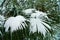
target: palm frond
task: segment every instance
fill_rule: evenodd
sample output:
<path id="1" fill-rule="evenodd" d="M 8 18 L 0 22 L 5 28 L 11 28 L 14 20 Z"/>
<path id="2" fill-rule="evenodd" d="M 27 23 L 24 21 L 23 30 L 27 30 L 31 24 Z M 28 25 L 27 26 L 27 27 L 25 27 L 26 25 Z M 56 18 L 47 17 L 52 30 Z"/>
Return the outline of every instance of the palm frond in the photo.
<path id="1" fill-rule="evenodd" d="M 51 29 L 51 27 L 43 21 L 45 21 L 45 19 L 48 19 L 47 14 L 39 11 L 34 11 L 37 13 L 32 13 L 30 17 L 30 34 L 31 32 L 34 33 L 38 31 L 39 34 L 39 32 L 45 36 L 46 33 L 50 31 L 48 29 L 52 30 Z"/>
<path id="2" fill-rule="evenodd" d="M 8 31 L 8 28 L 11 27 L 11 30 L 12 32 L 18 29 L 18 28 L 21 29 L 25 28 L 25 24 L 27 27 L 27 24 L 25 22 L 26 20 L 23 16 L 19 15 L 20 16 L 12 17 L 8 18 L 8 19 L 5 23 L 4 27 L 6 27 L 6 31 Z"/>
<path id="3" fill-rule="evenodd" d="M 29 9 L 28 9 L 21 11 L 25 13 L 25 15 L 30 15 L 37 9 L 33 9 L 31 8 Z"/>
<path id="4" fill-rule="evenodd" d="M 33 32 L 34 33 L 38 31 L 39 34 L 39 32 L 45 36 L 46 32 L 49 31 L 45 26 L 46 26 L 50 29 L 51 29 L 49 25 L 43 22 L 39 19 L 37 18 L 38 19 L 32 18 L 30 20 L 30 32 Z M 44 24 L 44 25 L 43 26 L 43 24 Z"/>

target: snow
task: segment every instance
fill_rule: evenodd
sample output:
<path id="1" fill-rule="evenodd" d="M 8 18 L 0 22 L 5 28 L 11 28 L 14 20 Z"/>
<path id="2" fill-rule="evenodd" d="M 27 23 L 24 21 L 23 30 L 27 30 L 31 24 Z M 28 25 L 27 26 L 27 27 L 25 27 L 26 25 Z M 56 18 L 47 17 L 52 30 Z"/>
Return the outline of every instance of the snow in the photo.
<path id="1" fill-rule="evenodd" d="M 51 29 L 51 27 L 47 24 L 44 22 L 41 23 L 44 24 L 47 28 Z"/>
<path id="2" fill-rule="evenodd" d="M 0 15 L 0 27 L 2 27 L 4 23 L 5 19 L 6 18 L 2 15 Z"/>
<path id="3" fill-rule="evenodd" d="M 45 36 L 46 33 L 47 33 L 47 30 L 49 32 L 49 30 L 48 29 L 51 29 L 51 27 L 47 24 L 45 22 L 43 22 L 45 19 L 50 19 L 47 17 L 47 14 L 43 12 L 37 10 L 35 10 L 35 13 L 32 13 L 30 17 L 30 34 L 31 32 L 34 33 L 38 31 L 38 34 L 39 32 Z M 48 27 L 46 28 L 46 27 Z M 47 29 L 47 28 L 49 28 Z"/>
<path id="4" fill-rule="evenodd" d="M 4 11 L 6 8 L 3 6 L 2 10 Z"/>
<path id="5" fill-rule="evenodd" d="M 6 27 L 6 30 L 4 31 L 8 31 L 9 25 L 10 27 L 13 21 L 14 17 L 9 17 L 11 18 L 7 18 L 9 19 L 5 22 L 4 27 Z"/>
<path id="6" fill-rule="evenodd" d="M 47 14 L 43 12 L 33 9 L 27 9 L 25 10 L 22 11 L 26 14 L 24 15 L 31 15 L 29 19 L 25 19 L 23 16 L 19 15 L 15 17 L 12 17 L 8 18 L 8 19 L 5 23 L 4 27 L 6 27 L 6 31 L 8 31 L 8 28 L 11 27 L 11 30 L 12 32 L 18 29 L 18 28 L 21 29 L 25 28 L 26 25 L 27 27 L 27 23 L 25 22 L 26 20 L 30 22 L 30 29 L 29 29 L 31 34 L 31 32 L 34 33 L 38 31 L 39 34 L 39 32 L 45 36 L 46 33 L 50 31 L 47 29 L 51 29 L 51 28 L 47 23 L 43 22 L 45 19 L 49 19 L 47 16 Z M 33 13 L 33 11 L 34 11 L 34 12 Z"/>
<path id="7" fill-rule="evenodd" d="M 34 33 L 38 31 L 38 34 L 39 32 L 45 36 L 46 33 L 50 31 L 48 29 L 51 29 L 51 27 L 46 23 L 42 21 L 45 21 L 46 18 L 48 20 L 49 18 L 48 18 L 47 14 L 43 12 L 40 11 L 35 9 L 26 9 L 26 10 L 23 10 L 24 13 L 27 15 L 31 15 L 29 19 L 30 19 L 29 22 L 30 22 L 30 34 L 31 32 Z M 46 28 L 46 27 L 48 27 Z M 47 29 L 47 28 L 49 28 Z M 34 11 L 34 12 L 33 12 Z"/>
<path id="8" fill-rule="evenodd" d="M 4 5 L 1 10 L 3 14 L 6 12 L 6 9 Z"/>
<path id="9" fill-rule="evenodd" d="M 1 5 L 4 0 L 0 0 L 0 5 Z"/>
<path id="10" fill-rule="evenodd" d="M 30 21 L 30 34 L 31 32 L 34 33 L 38 31 L 39 34 L 39 32 L 45 36 L 45 35 L 48 30 L 45 26 L 45 25 L 50 29 L 51 29 L 49 25 L 43 22 L 38 18 L 34 19 L 36 18 L 31 18 Z M 44 25 L 43 26 L 43 24 L 44 24 Z"/>
<path id="11" fill-rule="evenodd" d="M 9 19 L 5 22 L 4 27 L 6 27 L 6 30 L 5 31 L 7 32 L 10 26 L 11 28 L 11 32 L 16 31 L 14 30 L 18 30 L 18 28 L 21 29 L 23 29 L 23 26 L 25 29 L 25 24 L 27 27 L 27 24 L 25 22 L 26 20 L 23 16 L 19 15 L 19 16 L 7 18 Z"/>
<path id="12" fill-rule="evenodd" d="M 33 13 L 33 11 L 37 10 L 35 9 L 30 9 L 32 8 L 21 11 L 25 13 L 25 15 L 29 15 Z"/>
<path id="13" fill-rule="evenodd" d="M 38 31 L 38 34 L 39 32 L 45 36 L 46 33 L 47 33 L 47 31 L 50 31 L 48 29 L 51 29 L 51 27 L 48 24 L 45 23 L 38 18 L 30 18 L 30 34 L 32 31 L 34 33 Z M 45 26 L 47 26 L 45 27 Z M 46 27 L 48 27 L 46 28 Z M 49 28 L 47 29 L 47 28 Z"/>
<path id="14" fill-rule="evenodd" d="M 30 8 L 30 9 L 23 10 L 23 11 L 25 14 L 26 15 L 31 15 L 31 17 L 35 17 L 38 18 L 39 16 L 40 19 L 44 19 L 44 18 L 48 19 L 47 14 L 38 10 Z"/>
<path id="15" fill-rule="evenodd" d="M 5 20 L 5 17 L 2 15 L 0 15 L 0 20 Z"/>
<path id="16" fill-rule="evenodd" d="M 16 1 L 19 2 L 19 0 Z"/>
<path id="17" fill-rule="evenodd" d="M 39 11 L 36 11 L 36 15 L 38 18 L 39 16 L 41 20 L 43 17 L 44 17 L 48 19 L 47 14 L 43 12 Z"/>
<path id="18" fill-rule="evenodd" d="M 35 13 L 32 13 L 31 16 L 33 18 L 39 18 L 41 20 L 49 19 L 47 16 L 47 14 L 40 11 L 37 11 L 36 9 Z"/>

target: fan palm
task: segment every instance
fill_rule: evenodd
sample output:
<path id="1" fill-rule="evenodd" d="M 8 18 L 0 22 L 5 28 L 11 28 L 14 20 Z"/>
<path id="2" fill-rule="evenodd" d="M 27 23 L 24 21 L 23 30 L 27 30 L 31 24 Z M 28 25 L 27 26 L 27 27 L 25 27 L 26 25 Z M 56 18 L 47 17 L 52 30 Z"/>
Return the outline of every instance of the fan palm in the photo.
<path id="1" fill-rule="evenodd" d="M 30 25 L 31 23 L 30 27 L 30 31 L 33 32 L 33 33 L 38 31 L 39 34 L 39 32 L 45 36 L 46 32 L 50 30 L 47 29 L 50 29 L 51 31 L 51 27 L 47 24 L 44 22 L 42 21 L 46 21 L 43 19 L 48 19 L 47 14 L 36 10 L 35 13 L 32 13 L 30 19 Z"/>
<path id="2" fill-rule="evenodd" d="M 5 31 L 8 32 L 9 26 L 11 28 L 11 32 L 13 32 L 19 29 L 22 30 L 26 28 L 26 25 L 29 29 L 28 29 L 29 30 L 29 34 L 31 34 L 31 33 L 33 34 L 37 32 L 38 34 L 41 33 L 45 38 L 47 32 L 50 32 L 51 29 L 51 27 L 46 23 L 44 21 L 47 21 L 45 19 L 50 19 L 47 17 L 47 14 L 42 12 L 35 9 L 27 9 L 22 11 L 24 13 L 24 15 L 29 16 L 29 18 L 26 18 L 26 17 L 20 15 L 18 15 L 16 17 L 10 17 L 6 21 L 4 25 L 4 26 L 7 29 Z M 28 23 L 26 23 L 27 20 L 30 23 L 29 26 L 27 25 Z M 30 12 L 29 11 L 30 11 Z M 30 15 L 30 16 L 29 15 Z M 26 31 L 26 30 L 25 30 Z"/>

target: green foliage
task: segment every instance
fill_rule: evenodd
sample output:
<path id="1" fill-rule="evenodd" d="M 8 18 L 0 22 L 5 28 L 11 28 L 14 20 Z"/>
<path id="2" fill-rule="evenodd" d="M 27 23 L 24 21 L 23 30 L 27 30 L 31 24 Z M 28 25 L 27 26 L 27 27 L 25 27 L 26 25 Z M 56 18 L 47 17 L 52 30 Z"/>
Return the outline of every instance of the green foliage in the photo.
<path id="1" fill-rule="evenodd" d="M 7 1 L 7 0 L 5 0 L 5 2 L 1 4 L 4 4 L 3 6 L 1 6 L 3 8 L 3 6 L 6 8 L 4 15 L 5 17 L 10 17 L 11 16 L 23 15 L 23 16 L 26 16 L 22 14 L 22 10 L 24 10 L 24 9 L 28 9 L 28 8 L 35 8 L 36 9 L 48 13 L 48 17 L 53 20 L 52 21 L 51 24 L 55 24 L 60 22 L 60 12 L 59 12 L 59 5 L 57 4 L 57 0 L 53 0 L 52 2 L 51 0 L 27 0 L 28 1 L 20 0 L 18 3 L 17 0 L 9 0 Z M 28 38 L 31 38 L 31 40 L 36 40 L 37 39 L 37 33 L 34 34 L 32 34 L 29 36 L 29 31 L 28 28 L 23 30 L 18 30 L 12 33 L 12 40 L 19 40 L 20 39 L 20 40 L 28 40 Z M 43 38 L 43 36 L 41 36 L 41 34 L 38 34 L 38 37 L 39 39 L 38 40 L 51 40 L 52 37 L 48 34 L 47 35 L 46 38 Z M 10 38 L 11 36 L 10 36 L 11 35 L 9 31 L 8 33 L 3 33 L 4 34 L 4 37 L 3 37 L 5 40 L 8 40 L 9 39 L 10 40 Z M 4 12 L 4 11 L 1 10 L 2 12 Z M 0 31 L 2 30 L 2 28 L 0 28 L 1 30 Z M 6 4 L 5 2 L 7 2 Z M 24 39 L 25 37 L 26 39 Z M 3 14 L 3 13 L 0 13 Z M 1 36 L 0 37 L 1 38 Z M 39 35 L 40 35 L 40 36 Z M 50 37 L 51 37 L 51 38 Z M 1 39 L 2 40 L 2 39 Z M 52 40 L 53 40 L 53 39 Z"/>
<path id="2" fill-rule="evenodd" d="M 60 16 L 59 12 L 60 14 L 59 9 L 59 5 L 57 3 L 59 2 L 56 0 L 25 0 L 27 1 L 23 0 L 18 0 L 20 1 L 14 0 L 12 0 L 8 1 L 10 0 L 6 1 L 8 0 L 4 1 L 9 3 L 7 3 L 3 4 L 7 6 L 4 7 L 6 8 L 5 12 L 5 16 L 6 16 L 10 17 L 11 16 L 9 15 L 14 16 L 18 15 L 22 13 L 22 10 L 29 8 L 34 8 L 41 11 L 49 13 L 48 14 L 50 19 L 51 19 L 57 23 L 59 23 L 60 21 L 58 21 L 60 18 L 59 14 Z M 12 14 L 11 12 L 12 10 Z M 13 10 L 14 10 L 14 11 L 13 12 Z M 54 16 L 53 17 L 53 15 L 54 15 Z"/>

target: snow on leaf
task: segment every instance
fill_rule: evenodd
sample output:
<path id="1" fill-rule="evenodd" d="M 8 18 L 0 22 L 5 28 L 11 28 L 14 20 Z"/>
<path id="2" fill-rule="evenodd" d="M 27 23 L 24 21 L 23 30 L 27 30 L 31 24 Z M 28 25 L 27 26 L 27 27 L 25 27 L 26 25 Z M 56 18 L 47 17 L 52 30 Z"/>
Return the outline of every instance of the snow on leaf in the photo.
<path id="1" fill-rule="evenodd" d="M 43 21 L 45 21 L 45 19 L 49 19 L 47 16 L 47 14 L 39 11 L 35 11 L 35 13 L 32 13 L 30 17 L 34 18 L 38 18 Z"/>
<path id="2" fill-rule="evenodd" d="M 32 18 L 30 20 L 30 25 L 31 23 L 30 28 L 30 32 L 34 32 L 33 33 L 38 31 L 39 34 L 39 32 L 45 36 L 45 35 L 47 31 L 46 32 L 47 28 L 41 23 L 43 22 L 39 20 L 41 19 L 36 18 L 38 19 Z"/>
<path id="3" fill-rule="evenodd" d="M 51 27 L 47 24 L 44 22 L 41 23 L 44 24 L 47 28 L 51 29 Z"/>
<path id="4" fill-rule="evenodd" d="M 36 11 L 36 16 L 40 18 L 40 19 L 44 19 L 44 18 L 48 19 L 47 14 L 43 12 L 39 11 L 36 10 L 35 13 Z"/>
<path id="5" fill-rule="evenodd" d="M 30 19 L 30 34 L 31 32 L 34 33 L 38 31 L 39 34 L 39 32 L 45 36 L 45 35 L 47 32 L 48 31 L 50 30 L 47 30 L 52 28 L 47 24 L 44 22 L 42 22 L 46 19 L 44 18 L 48 19 L 47 14 L 39 11 L 35 11 L 35 13 L 32 13 Z M 44 19 L 44 20 L 43 21 L 43 19 Z M 46 27 L 47 27 L 47 28 L 46 29 Z"/>
<path id="6" fill-rule="evenodd" d="M 8 31 L 9 25 L 10 27 L 13 21 L 14 17 L 9 17 L 11 18 L 7 18 L 9 19 L 5 22 L 4 27 L 6 27 L 6 30 L 4 31 Z"/>
<path id="7" fill-rule="evenodd" d="M 0 20 L 4 21 L 5 19 L 5 17 L 1 15 L 0 16 Z"/>
<path id="8" fill-rule="evenodd" d="M 0 27 L 3 26 L 5 19 L 5 17 L 1 15 L 0 16 Z"/>
<path id="9" fill-rule="evenodd" d="M 26 15 L 30 15 L 37 9 L 25 9 L 27 10 L 23 10 L 23 11 L 25 14 Z"/>
<path id="10" fill-rule="evenodd" d="M 6 27 L 6 30 L 5 30 L 7 32 L 9 27 L 11 27 L 11 31 L 13 32 L 14 31 L 17 30 L 19 28 L 19 29 L 23 29 L 23 27 L 25 28 L 25 24 L 23 22 L 25 22 L 27 20 L 23 16 L 20 15 L 15 17 L 10 17 L 10 18 L 8 18 L 8 20 L 5 23 L 4 27 Z M 24 26 L 22 27 L 22 26 Z M 26 25 L 27 25 L 27 24 Z"/>

